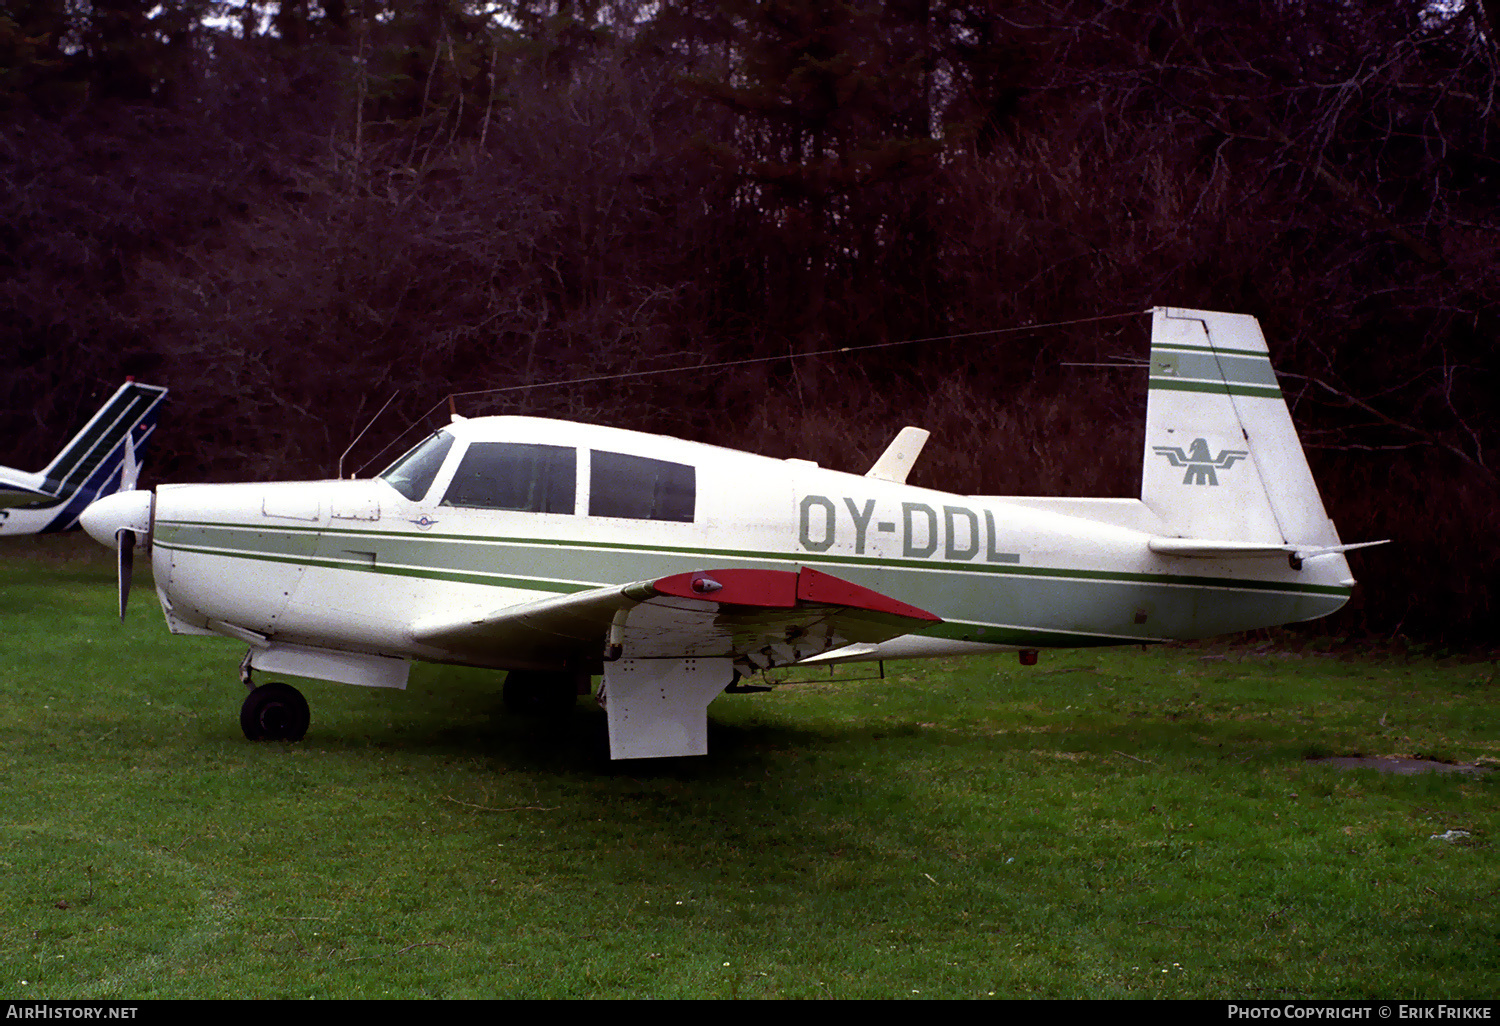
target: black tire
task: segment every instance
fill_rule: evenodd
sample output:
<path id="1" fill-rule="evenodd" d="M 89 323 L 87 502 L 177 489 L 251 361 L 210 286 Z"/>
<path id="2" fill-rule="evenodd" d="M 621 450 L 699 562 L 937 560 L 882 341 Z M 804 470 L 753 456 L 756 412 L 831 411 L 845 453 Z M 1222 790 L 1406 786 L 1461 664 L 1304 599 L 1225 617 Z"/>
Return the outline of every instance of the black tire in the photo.
<path id="1" fill-rule="evenodd" d="M 271 682 L 255 688 L 246 698 L 241 708 L 240 721 L 246 738 L 253 741 L 299 741 L 304 737 L 310 723 L 310 709 L 304 697 L 296 688 L 281 682 Z"/>
<path id="2" fill-rule="evenodd" d="M 504 682 L 502 694 L 506 708 L 511 713 L 533 716 L 555 717 L 567 715 L 576 704 L 577 675 L 564 672 L 511 671 Z"/>

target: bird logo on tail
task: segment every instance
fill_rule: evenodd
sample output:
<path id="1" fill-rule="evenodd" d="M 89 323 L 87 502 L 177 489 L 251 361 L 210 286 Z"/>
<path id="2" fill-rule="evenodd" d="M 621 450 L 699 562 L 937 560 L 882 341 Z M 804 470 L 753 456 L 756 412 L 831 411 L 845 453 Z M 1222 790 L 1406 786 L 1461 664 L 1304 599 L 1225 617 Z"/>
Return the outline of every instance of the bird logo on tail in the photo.
<path id="1" fill-rule="evenodd" d="M 1207 439 L 1197 438 L 1190 444 L 1187 454 L 1180 447 L 1166 446 L 1154 446 L 1152 451 L 1166 458 L 1173 467 L 1186 467 L 1186 472 L 1182 483 L 1186 485 L 1204 485 L 1215 486 L 1219 484 L 1216 472 L 1229 470 L 1237 462 L 1248 457 L 1248 450 L 1221 450 L 1217 457 L 1211 457 Z"/>

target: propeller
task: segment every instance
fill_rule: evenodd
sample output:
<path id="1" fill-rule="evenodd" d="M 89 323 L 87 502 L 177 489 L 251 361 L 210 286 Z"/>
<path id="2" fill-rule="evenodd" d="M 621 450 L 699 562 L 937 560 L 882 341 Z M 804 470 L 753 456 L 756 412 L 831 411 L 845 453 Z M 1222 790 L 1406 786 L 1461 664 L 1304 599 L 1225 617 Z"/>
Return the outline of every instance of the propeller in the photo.
<path id="1" fill-rule="evenodd" d="M 86 532 L 97 541 L 116 550 L 117 558 L 118 606 L 122 622 L 125 614 L 133 570 L 134 554 L 137 544 L 148 547 L 154 510 L 154 492 L 134 490 L 109 495 L 94 502 L 81 514 L 79 521 Z"/>

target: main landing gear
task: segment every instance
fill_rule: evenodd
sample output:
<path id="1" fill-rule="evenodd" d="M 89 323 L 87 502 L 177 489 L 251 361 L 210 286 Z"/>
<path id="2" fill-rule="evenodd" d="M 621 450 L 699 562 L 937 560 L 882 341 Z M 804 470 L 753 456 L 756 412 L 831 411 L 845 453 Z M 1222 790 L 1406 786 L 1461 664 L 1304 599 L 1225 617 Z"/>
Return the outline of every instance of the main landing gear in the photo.
<path id="1" fill-rule="evenodd" d="M 251 690 L 242 704 L 240 719 L 242 730 L 247 739 L 254 741 L 299 741 L 304 737 L 310 723 L 310 711 L 306 698 L 295 688 L 282 682 L 271 682 L 255 687 L 250 675 L 249 652 L 241 666 L 241 679 Z"/>

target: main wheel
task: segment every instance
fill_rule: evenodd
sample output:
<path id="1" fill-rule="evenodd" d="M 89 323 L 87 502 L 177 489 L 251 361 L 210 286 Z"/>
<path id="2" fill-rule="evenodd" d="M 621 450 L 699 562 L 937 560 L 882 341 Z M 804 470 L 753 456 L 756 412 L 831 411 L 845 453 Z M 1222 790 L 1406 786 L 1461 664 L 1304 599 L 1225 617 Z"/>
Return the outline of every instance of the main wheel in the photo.
<path id="1" fill-rule="evenodd" d="M 272 682 L 256 687 L 246 698 L 241 708 L 240 722 L 246 738 L 253 741 L 266 740 L 297 741 L 303 739 L 310 722 L 310 709 L 304 697 L 296 688 L 284 683 Z"/>
<path id="2" fill-rule="evenodd" d="M 576 675 L 564 672 L 522 671 L 511 671 L 504 682 L 502 694 L 506 709 L 513 713 L 536 716 L 563 716 L 574 707 L 578 687 Z"/>

